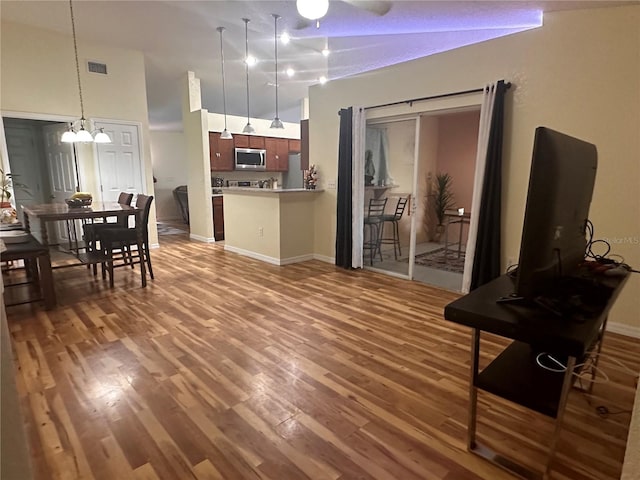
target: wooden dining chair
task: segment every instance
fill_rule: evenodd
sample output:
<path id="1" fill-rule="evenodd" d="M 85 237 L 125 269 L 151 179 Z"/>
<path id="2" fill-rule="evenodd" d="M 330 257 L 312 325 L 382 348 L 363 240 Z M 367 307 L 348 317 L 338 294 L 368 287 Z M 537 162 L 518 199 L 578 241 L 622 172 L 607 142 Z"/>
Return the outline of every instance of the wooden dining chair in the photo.
<path id="1" fill-rule="evenodd" d="M 115 222 L 108 222 L 106 218 L 101 222 L 97 222 L 87 223 L 83 225 L 83 234 L 88 250 L 95 250 L 96 246 L 95 244 L 98 237 L 98 234 L 101 229 L 117 227 L 128 227 L 128 217 L 124 217 Z M 120 192 L 117 203 L 128 206 L 132 204 L 133 197 L 133 193 Z"/>
<path id="2" fill-rule="evenodd" d="M 107 258 L 106 263 L 110 278 L 110 286 L 114 287 L 114 268 L 125 266 L 133 268 L 135 264 L 140 264 L 142 285 L 146 287 L 146 274 L 144 270 L 148 269 L 150 278 L 154 280 L 154 276 L 149 251 L 148 225 L 150 208 L 155 197 L 139 194 L 137 198 L 136 207 L 141 211 L 136 217 L 136 224 L 134 228 L 122 227 L 116 227 L 105 229 L 99 232 L 98 240 Z M 123 252 L 123 259 L 114 259 L 114 252 Z M 134 245 L 138 247 L 134 254 L 131 248 Z"/>

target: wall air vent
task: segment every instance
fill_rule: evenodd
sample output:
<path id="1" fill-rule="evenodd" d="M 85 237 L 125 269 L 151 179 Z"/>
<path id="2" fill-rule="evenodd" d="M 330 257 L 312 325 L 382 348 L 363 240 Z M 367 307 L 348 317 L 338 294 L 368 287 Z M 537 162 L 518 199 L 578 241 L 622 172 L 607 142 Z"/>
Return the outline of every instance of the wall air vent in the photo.
<path id="1" fill-rule="evenodd" d="M 88 61 L 87 64 L 88 71 L 92 73 L 104 74 L 105 76 L 107 73 L 107 68 L 106 64 L 100 63 L 98 62 Z"/>

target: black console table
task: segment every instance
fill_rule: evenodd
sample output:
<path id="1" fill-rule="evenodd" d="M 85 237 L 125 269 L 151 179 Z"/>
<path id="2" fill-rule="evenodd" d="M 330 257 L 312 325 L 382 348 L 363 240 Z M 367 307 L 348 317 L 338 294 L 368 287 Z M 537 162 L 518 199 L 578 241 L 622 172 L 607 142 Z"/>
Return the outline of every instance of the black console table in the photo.
<path id="1" fill-rule="evenodd" d="M 444 313 L 445 319 L 472 328 L 470 391 L 470 399 L 468 425 L 468 450 L 525 479 L 546 478 L 549 474 L 556 447 L 568 395 L 572 385 L 576 367 L 590 351 L 600 352 L 608 313 L 628 278 L 628 274 L 614 277 L 593 276 L 586 279 L 598 290 L 598 304 L 571 318 L 564 318 L 548 312 L 541 308 L 507 303 L 496 303 L 497 299 L 507 296 L 513 291 L 514 285 L 512 279 L 504 275 L 484 285 L 446 306 Z M 547 464 L 544 472 L 536 472 L 505 457 L 478 443 L 476 439 L 477 399 L 478 389 L 489 392 L 555 419 L 554 433 L 549 445 Z M 515 341 L 480 372 L 478 365 L 481 331 L 489 332 Z M 535 356 L 542 352 L 546 352 L 561 360 L 566 369 L 563 373 L 552 372 L 537 365 Z M 595 369 L 591 369 L 591 376 L 595 375 Z M 597 367 L 597 355 L 594 361 Z"/>

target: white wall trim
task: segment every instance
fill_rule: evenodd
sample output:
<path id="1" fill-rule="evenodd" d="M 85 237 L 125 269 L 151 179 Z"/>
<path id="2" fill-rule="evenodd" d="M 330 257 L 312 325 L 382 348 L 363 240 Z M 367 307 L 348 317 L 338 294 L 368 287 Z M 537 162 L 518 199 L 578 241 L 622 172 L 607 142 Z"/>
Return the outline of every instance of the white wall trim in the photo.
<path id="1" fill-rule="evenodd" d="M 150 244 L 150 249 L 158 249 L 160 248 L 160 244 L 158 243 L 152 243 L 154 244 Z"/>
<path id="2" fill-rule="evenodd" d="M 228 245 L 225 245 L 224 250 L 244 256 L 245 256 L 268 263 L 275 265 L 280 266 L 280 260 L 274 257 L 271 257 L 264 255 L 251 251 Z"/>
<path id="3" fill-rule="evenodd" d="M 79 120 L 79 117 L 75 116 L 53 114 L 49 114 L 34 112 L 21 112 L 1 110 L 2 117 L 25 119 L 46 121 L 50 121 L 60 123 L 67 123 Z"/>
<path id="4" fill-rule="evenodd" d="M 313 254 L 313 259 L 321 261 L 327 263 L 334 264 L 335 266 L 335 257 L 330 257 L 322 255 L 317 254 Z"/>
<path id="5" fill-rule="evenodd" d="M 607 331 L 618 334 L 624 335 L 626 336 L 640 339 L 640 326 L 633 326 L 625 324 L 612 322 L 607 322 Z"/>
<path id="6" fill-rule="evenodd" d="M 189 236 L 190 240 L 193 240 L 206 243 L 213 243 L 215 242 L 215 238 L 211 237 L 206 237 L 194 234 L 190 234 Z"/>
<path id="7" fill-rule="evenodd" d="M 309 261 L 314 259 L 314 258 L 313 254 L 305 254 L 307 255 L 303 255 L 281 259 L 280 258 L 279 264 L 281 265 L 285 265 L 304 262 Z"/>

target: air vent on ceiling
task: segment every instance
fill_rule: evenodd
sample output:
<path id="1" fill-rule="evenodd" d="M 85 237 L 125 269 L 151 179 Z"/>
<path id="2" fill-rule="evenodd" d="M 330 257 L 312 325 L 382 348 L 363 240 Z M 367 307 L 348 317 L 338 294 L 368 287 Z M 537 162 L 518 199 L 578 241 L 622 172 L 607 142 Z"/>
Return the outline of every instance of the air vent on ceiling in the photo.
<path id="1" fill-rule="evenodd" d="M 107 73 L 107 68 L 106 64 L 101 63 L 97 62 L 89 61 L 87 63 L 88 71 L 92 73 L 104 74 L 105 76 Z"/>

